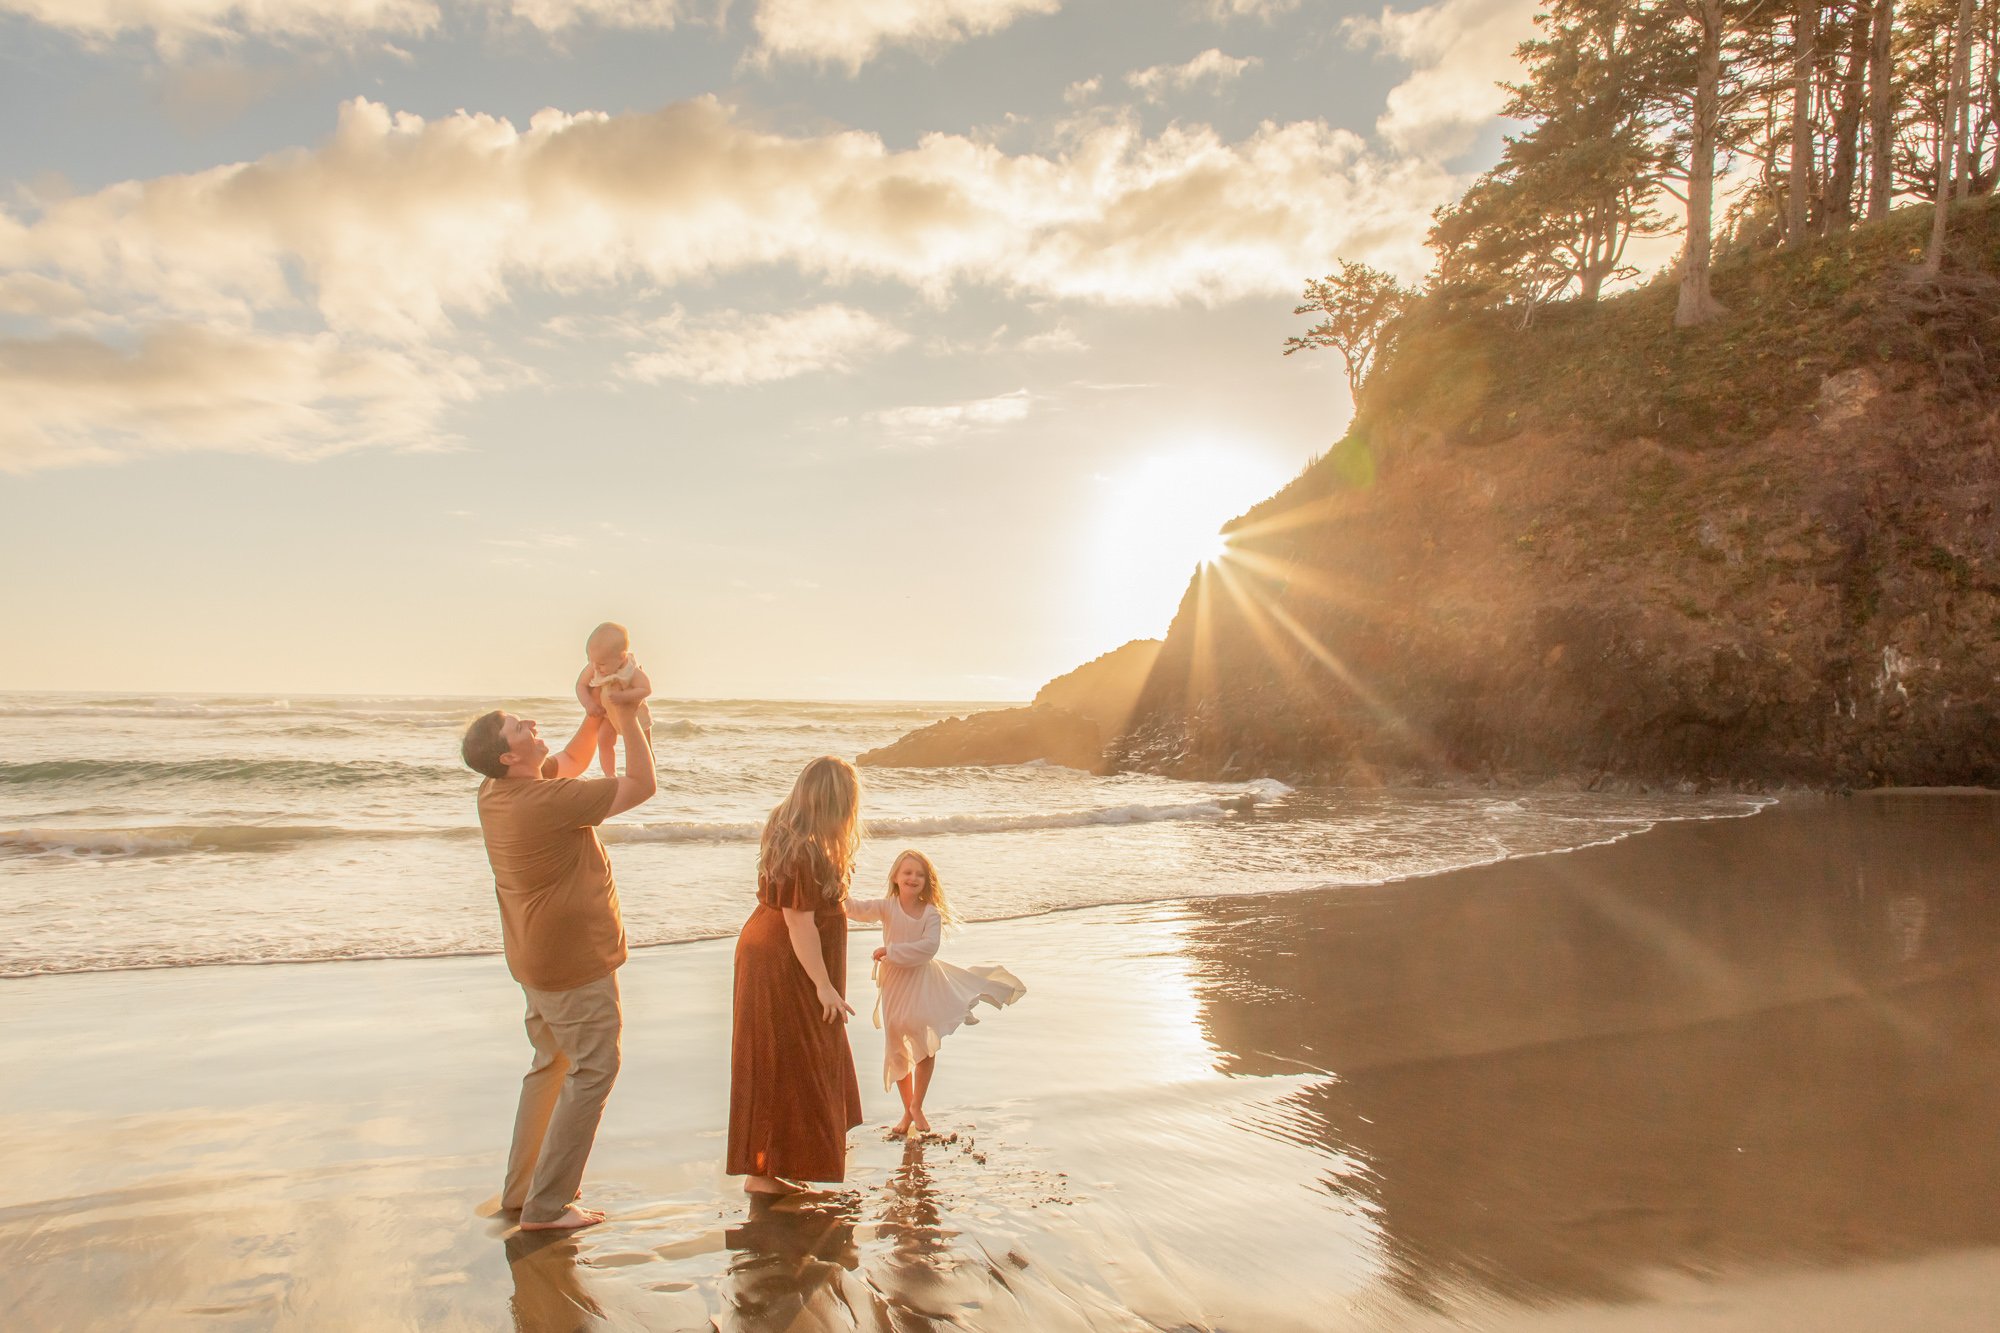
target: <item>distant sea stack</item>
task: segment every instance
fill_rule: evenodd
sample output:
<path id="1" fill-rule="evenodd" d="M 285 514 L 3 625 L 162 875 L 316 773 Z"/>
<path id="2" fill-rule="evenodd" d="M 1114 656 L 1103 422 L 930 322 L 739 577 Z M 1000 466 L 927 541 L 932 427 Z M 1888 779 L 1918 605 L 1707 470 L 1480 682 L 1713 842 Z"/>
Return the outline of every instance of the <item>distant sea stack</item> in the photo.
<path id="1" fill-rule="evenodd" d="M 1162 645 L 1159 640 L 1134 640 L 1046 684 L 1027 707 L 990 711 L 949 719 L 915 731 L 890 745 L 863 753 L 857 761 L 864 766 L 935 767 L 1018 764 L 1037 760 L 1098 772 L 1108 772 L 1105 747 L 1123 733 Z"/>
<path id="2" fill-rule="evenodd" d="M 1908 275 L 1930 222 L 1927 207 L 1786 251 L 1723 255 L 1713 277 L 1728 318 L 1697 329 L 1675 330 L 1673 278 L 1594 305 L 1552 306 L 1524 330 L 1488 313 L 1419 308 L 1364 388 L 1349 435 L 1285 490 L 1230 525 L 1236 551 L 1192 582 L 1110 764 L 1189 777 L 1263 775 L 1341 783 L 1436 781 L 1852 786 L 2000 784 L 2000 219 L 1990 198 L 1959 205 L 1951 220 L 1958 268 L 1926 283 Z"/>

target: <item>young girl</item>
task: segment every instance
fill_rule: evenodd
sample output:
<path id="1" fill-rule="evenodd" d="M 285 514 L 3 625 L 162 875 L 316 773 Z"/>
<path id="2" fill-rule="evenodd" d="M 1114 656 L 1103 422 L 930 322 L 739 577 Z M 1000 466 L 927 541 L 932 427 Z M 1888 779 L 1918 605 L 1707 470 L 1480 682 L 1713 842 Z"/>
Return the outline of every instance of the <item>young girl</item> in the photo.
<path id="1" fill-rule="evenodd" d="M 924 854 L 906 849 L 890 868 L 888 895 L 878 899 L 847 898 L 844 909 L 851 919 L 881 922 L 886 942 L 872 953 L 877 965 L 878 997 L 874 1015 L 875 1026 L 886 1030 L 884 1085 L 899 1088 L 905 1113 L 890 1132 L 896 1135 L 931 1129 L 923 1108 L 942 1039 L 962 1024 L 976 1024 L 971 1009 L 982 1000 L 1001 1008 L 1025 995 L 1025 986 L 1006 969 L 995 966 L 960 968 L 936 959 L 944 923 L 955 921 L 934 865 Z"/>

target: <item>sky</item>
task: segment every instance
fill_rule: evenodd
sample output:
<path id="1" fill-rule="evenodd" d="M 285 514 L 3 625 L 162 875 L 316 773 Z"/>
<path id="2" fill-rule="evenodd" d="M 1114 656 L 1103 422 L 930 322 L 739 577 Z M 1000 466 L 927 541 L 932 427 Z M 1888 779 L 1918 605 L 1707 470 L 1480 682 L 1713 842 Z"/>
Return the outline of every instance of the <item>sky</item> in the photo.
<path id="1" fill-rule="evenodd" d="M 1498 156 L 1500 92 L 1535 8 L 1531 0 L 1451 0 L 1401 7 L 1290 0 L 0 0 L 0 306 L 0 690 L 520 695 L 566 693 L 592 625 L 620 620 L 662 697 L 1008 700 L 1133 637 L 1160 635 L 1220 524 L 1274 491 L 1338 438 L 1351 409 L 1337 356 L 1281 356 L 1302 281 L 1355 258 L 1419 279 L 1428 217 Z"/>

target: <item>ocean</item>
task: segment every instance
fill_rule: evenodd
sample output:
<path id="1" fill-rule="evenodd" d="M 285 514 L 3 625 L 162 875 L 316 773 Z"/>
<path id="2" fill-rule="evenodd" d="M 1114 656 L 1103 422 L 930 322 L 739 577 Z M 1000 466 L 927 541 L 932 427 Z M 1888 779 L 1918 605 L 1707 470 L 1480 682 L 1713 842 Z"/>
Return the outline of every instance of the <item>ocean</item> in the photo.
<path id="1" fill-rule="evenodd" d="M 461 727 L 494 705 L 536 718 L 558 746 L 577 721 L 573 699 L 0 694 L 0 978 L 67 972 L 498 953 L 499 925 L 473 805 L 478 780 L 456 758 Z M 1033 765 L 922 770 L 863 769 L 867 838 L 856 875 L 857 892 L 876 892 L 899 850 L 914 845 L 931 855 L 960 914 L 970 920 L 1023 916 L 1092 905 L 1405 881 L 1506 857 L 1558 853 L 1631 835 L 1664 820 L 1741 817 L 1765 803 L 1757 797 L 1422 790 L 1294 789 L 1278 781 L 1192 782 Z M 646 947 L 733 934 L 750 910 L 761 821 L 806 760 L 825 753 L 851 757 L 927 723 L 982 704 L 654 700 L 659 795 L 605 826 L 631 945 Z"/>

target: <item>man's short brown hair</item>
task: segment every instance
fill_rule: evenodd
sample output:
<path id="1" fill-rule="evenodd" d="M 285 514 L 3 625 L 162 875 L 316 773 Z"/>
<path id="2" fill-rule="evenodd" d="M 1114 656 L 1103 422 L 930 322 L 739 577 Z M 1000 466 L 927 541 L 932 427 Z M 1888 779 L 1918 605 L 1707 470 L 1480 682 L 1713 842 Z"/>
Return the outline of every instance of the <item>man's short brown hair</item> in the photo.
<path id="1" fill-rule="evenodd" d="M 493 779 L 508 777 L 508 768 L 501 758 L 510 749 L 502 731 L 504 713 L 500 710 L 493 710 L 475 719 L 464 733 L 461 749 L 463 760 L 473 770 Z"/>

